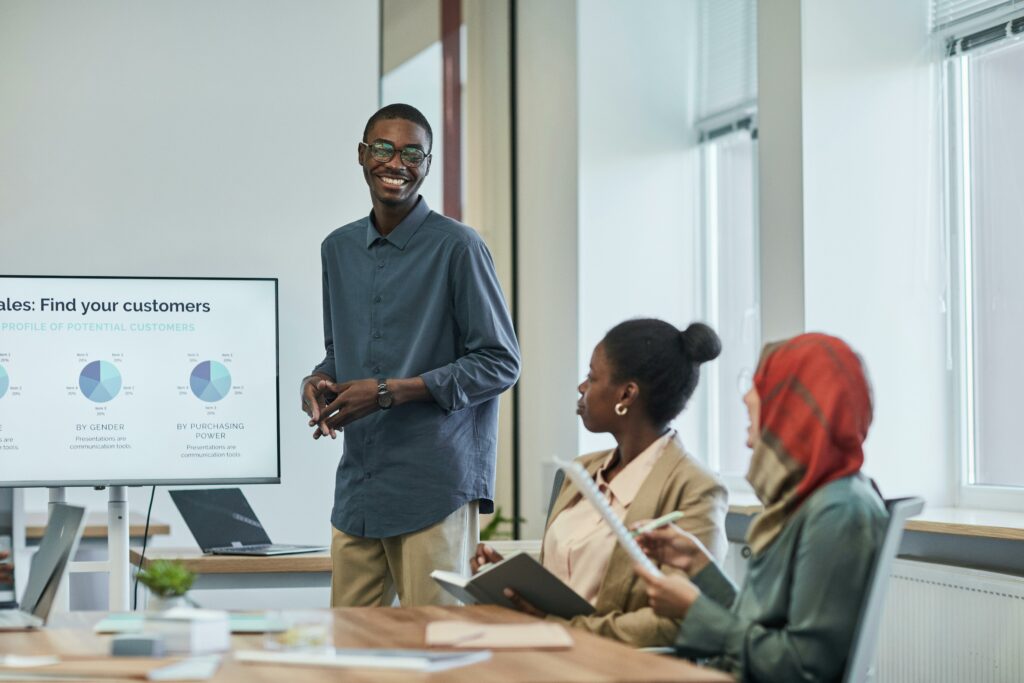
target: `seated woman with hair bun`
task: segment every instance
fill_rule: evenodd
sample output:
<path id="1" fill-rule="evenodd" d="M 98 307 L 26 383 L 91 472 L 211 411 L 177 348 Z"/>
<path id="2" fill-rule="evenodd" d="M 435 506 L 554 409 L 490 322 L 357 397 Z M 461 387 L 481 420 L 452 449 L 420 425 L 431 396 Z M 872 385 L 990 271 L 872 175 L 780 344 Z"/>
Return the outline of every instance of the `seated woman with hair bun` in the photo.
<path id="1" fill-rule="evenodd" d="M 615 511 L 627 525 L 678 510 L 685 514 L 678 524 L 701 541 L 718 560 L 723 559 L 727 545 L 724 529 L 728 495 L 722 483 L 700 462 L 686 452 L 678 435 L 669 425 L 686 405 L 697 385 L 700 365 L 717 357 L 722 349 L 717 333 L 702 323 L 692 323 L 684 332 L 655 318 L 624 321 L 609 331 L 593 351 L 588 374 L 578 388 L 580 396 L 576 409 L 588 431 L 613 435 L 617 448 L 584 455 L 579 458 Z M 595 606 L 595 613 L 568 620 L 570 625 L 638 647 L 671 644 L 679 629 L 676 618 L 658 616 L 648 605 L 645 587 L 633 570 L 633 562 L 595 509 L 567 479 L 554 501 L 543 540 L 541 561 L 545 567 Z M 485 563 L 500 561 L 503 557 L 487 545 L 480 544 L 471 563 L 474 573 Z M 516 594 L 505 591 L 524 612 L 553 619 Z"/>

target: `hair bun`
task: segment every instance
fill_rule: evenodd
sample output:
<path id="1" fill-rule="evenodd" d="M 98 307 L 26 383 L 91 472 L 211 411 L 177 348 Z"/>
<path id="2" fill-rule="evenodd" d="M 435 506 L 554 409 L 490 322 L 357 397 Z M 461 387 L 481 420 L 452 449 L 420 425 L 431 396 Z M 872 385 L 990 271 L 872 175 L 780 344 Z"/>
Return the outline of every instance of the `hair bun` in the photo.
<path id="1" fill-rule="evenodd" d="M 686 356 L 698 363 L 703 363 L 717 358 L 721 352 L 721 340 L 715 331 L 707 325 L 699 322 L 693 322 L 685 330 L 679 333 L 681 345 Z"/>

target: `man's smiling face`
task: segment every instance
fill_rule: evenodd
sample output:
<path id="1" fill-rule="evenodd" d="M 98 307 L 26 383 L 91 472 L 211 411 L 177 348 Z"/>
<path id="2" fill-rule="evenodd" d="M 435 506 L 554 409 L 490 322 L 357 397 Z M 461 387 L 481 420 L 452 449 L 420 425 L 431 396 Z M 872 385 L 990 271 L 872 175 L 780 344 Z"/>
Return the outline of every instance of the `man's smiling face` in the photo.
<path id="1" fill-rule="evenodd" d="M 369 131 L 364 144 L 359 144 L 359 161 L 374 201 L 390 207 L 410 206 L 416 202 L 420 188 L 429 171 L 431 157 L 425 158 L 419 167 L 408 166 L 401 160 L 401 151 L 407 147 L 417 147 L 425 153 L 430 153 L 430 143 L 426 131 L 418 125 L 405 119 L 383 119 L 374 123 Z M 394 155 L 388 162 L 380 161 L 373 156 L 371 145 L 377 141 L 389 143 L 394 148 Z"/>

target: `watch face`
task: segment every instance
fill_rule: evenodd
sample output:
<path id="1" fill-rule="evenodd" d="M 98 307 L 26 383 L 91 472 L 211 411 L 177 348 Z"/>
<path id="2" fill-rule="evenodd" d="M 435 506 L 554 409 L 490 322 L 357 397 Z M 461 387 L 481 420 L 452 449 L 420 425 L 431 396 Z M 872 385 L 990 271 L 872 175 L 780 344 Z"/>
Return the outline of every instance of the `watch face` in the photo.
<path id="1" fill-rule="evenodd" d="M 391 407 L 393 402 L 393 396 L 387 388 L 386 384 L 381 384 L 378 389 L 377 398 L 377 403 L 381 409 L 387 409 Z"/>

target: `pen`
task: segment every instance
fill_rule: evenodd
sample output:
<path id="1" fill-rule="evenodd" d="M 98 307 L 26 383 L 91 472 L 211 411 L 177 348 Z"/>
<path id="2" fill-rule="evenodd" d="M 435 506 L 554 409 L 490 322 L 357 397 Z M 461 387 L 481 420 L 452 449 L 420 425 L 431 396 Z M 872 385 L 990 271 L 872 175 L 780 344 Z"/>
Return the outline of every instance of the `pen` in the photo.
<path id="1" fill-rule="evenodd" d="M 639 527 L 631 532 L 631 536 L 635 538 L 640 535 L 672 523 L 683 517 L 684 513 L 680 511 L 674 511 L 649 522 Z"/>
<path id="2" fill-rule="evenodd" d="M 445 645 L 454 646 L 478 639 L 485 635 L 485 631 L 481 629 L 479 630 L 473 631 L 453 639 L 450 642 L 444 643 Z"/>

